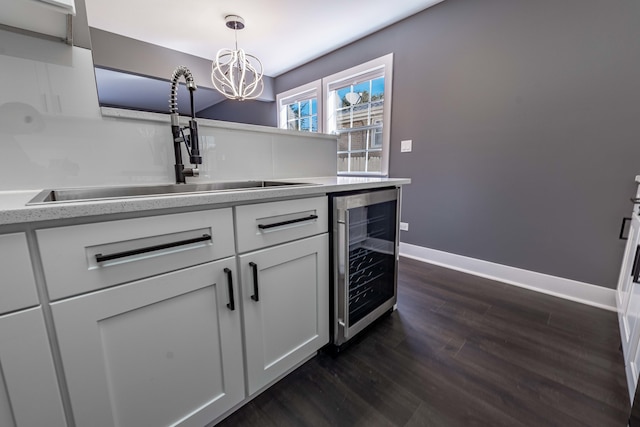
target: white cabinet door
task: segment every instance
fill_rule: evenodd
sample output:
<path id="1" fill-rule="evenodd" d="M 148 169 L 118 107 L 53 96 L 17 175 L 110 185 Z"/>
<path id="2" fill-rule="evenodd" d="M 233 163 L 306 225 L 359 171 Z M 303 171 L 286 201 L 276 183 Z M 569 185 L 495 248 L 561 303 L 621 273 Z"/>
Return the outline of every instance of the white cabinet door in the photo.
<path id="1" fill-rule="evenodd" d="M 640 313 L 640 218 L 637 214 L 633 213 L 630 225 L 629 233 L 616 293 L 616 299 L 622 345 L 627 375 L 627 380 L 630 397 L 633 400 L 640 370 L 640 350 L 639 346 L 640 336 L 640 329 L 638 319 Z"/>
<path id="2" fill-rule="evenodd" d="M 41 308 L 37 307 L 0 317 L 0 427 L 30 427 L 34 426 L 61 427 L 66 425 L 56 376 Z"/>
<path id="3" fill-rule="evenodd" d="M 629 355 L 628 349 L 634 326 L 636 318 L 628 315 L 632 314 L 629 310 L 632 293 L 634 289 L 634 272 L 640 268 L 636 259 L 640 256 L 640 251 L 638 248 L 640 237 L 640 219 L 635 212 L 632 216 L 626 247 L 616 292 L 616 300 L 620 326 L 622 343 L 625 356 Z"/>
<path id="4" fill-rule="evenodd" d="M 618 312 L 624 312 L 630 295 L 629 290 L 631 289 L 632 271 L 636 255 L 636 250 L 640 236 L 640 221 L 637 214 L 633 213 L 629 228 L 628 236 L 624 254 L 618 283 L 616 293 L 616 300 Z"/>
<path id="5" fill-rule="evenodd" d="M 248 390 L 249 394 L 254 393 L 312 355 L 328 342 L 328 291 L 328 234 L 313 237 L 239 256 L 242 281 L 242 295 L 245 324 L 245 341 Z"/>
<path id="6" fill-rule="evenodd" d="M 8 234 L 0 235 L 0 271 L 2 271 L 2 285 L 0 285 L 0 314 L 18 310 L 39 304 L 33 270 L 31 262 L 25 233 L 14 233 Z"/>
<path id="7" fill-rule="evenodd" d="M 78 426 L 110 426 L 152 427 L 172 425 L 202 427 L 244 399 L 244 378 L 242 357 L 241 322 L 235 285 L 229 286 L 229 273 L 235 274 L 235 257 L 225 259 L 64 300 L 51 304 L 75 421 Z M 236 307 L 229 307 L 232 294 Z"/>

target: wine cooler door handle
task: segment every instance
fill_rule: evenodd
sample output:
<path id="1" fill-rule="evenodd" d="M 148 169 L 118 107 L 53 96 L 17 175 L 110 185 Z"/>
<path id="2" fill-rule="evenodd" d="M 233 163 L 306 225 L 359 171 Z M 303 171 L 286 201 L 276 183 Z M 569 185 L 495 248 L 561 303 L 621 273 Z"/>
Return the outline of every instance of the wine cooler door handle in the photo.
<path id="1" fill-rule="evenodd" d="M 255 294 L 251 295 L 251 299 L 257 302 L 259 301 L 259 290 L 258 277 L 258 273 L 257 264 L 253 262 L 249 262 L 249 266 L 252 268 L 253 272 L 253 287 L 254 293 Z"/>
<path id="2" fill-rule="evenodd" d="M 228 292 L 229 298 L 229 302 L 226 306 L 232 311 L 236 310 L 235 309 L 235 304 L 233 286 L 232 271 L 228 268 L 224 268 L 224 272 L 227 276 Z"/>
<path id="3" fill-rule="evenodd" d="M 623 240 L 627 240 L 628 239 L 628 235 L 627 237 L 624 237 L 624 233 L 626 222 L 631 220 L 631 218 L 629 217 L 624 217 L 622 221 L 621 227 L 619 235 L 619 239 Z"/>
<path id="4" fill-rule="evenodd" d="M 344 225 L 344 236 L 343 234 L 344 242 L 344 293 L 342 296 L 344 307 L 343 317 L 344 327 L 343 325 L 345 339 L 349 338 L 349 314 L 350 310 L 349 303 L 349 291 L 351 275 L 350 268 L 350 254 L 349 250 L 350 242 L 350 211 L 347 209 L 344 216 L 345 220 Z"/>

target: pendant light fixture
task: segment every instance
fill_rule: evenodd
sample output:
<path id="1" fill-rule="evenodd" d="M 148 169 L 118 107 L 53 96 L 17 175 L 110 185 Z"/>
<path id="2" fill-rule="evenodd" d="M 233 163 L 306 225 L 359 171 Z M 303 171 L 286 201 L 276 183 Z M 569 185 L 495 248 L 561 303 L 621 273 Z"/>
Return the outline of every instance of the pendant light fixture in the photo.
<path id="1" fill-rule="evenodd" d="M 252 55 L 247 53 L 242 49 L 238 49 L 237 38 L 237 31 L 245 27 L 243 18 L 236 15 L 227 15 L 225 19 L 227 27 L 234 30 L 235 38 L 235 50 L 222 48 L 217 52 L 215 60 L 212 64 L 212 72 L 211 77 L 214 87 L 227 98 L 235 100 L 247 100 L 254 99 L 261 95 L 264 85 L 262 78 L 263 76 L 263 66 L 259 59 Z"/>

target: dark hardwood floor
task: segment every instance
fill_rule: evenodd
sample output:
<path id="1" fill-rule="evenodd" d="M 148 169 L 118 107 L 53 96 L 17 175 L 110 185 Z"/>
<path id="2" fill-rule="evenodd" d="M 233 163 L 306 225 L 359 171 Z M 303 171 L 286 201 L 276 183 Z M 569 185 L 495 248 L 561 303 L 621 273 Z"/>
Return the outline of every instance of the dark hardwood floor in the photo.
<path id="1" fill-rule="evenodd" d="M 626 426 L 629 409 L 616 313 L 610 312 L 401 257 L 398 287 L 398 310 L 380 321 L 352 346 L 336 357 L 321 353 L 223 421 L 219 426 L 587 426 Z"/>

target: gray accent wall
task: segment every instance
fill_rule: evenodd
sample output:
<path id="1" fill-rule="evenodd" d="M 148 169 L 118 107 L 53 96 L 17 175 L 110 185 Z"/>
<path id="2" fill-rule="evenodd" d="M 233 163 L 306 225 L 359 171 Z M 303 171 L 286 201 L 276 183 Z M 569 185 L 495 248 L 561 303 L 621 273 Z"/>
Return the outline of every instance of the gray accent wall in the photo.
<path id="1" fill-rule="evenodd" d="M 402 242 L 611 288 L 615 288 L 625 242 L 617 238 L 622 218 L 630 214 L 636 186 L 633 178 L 640 173 L 640 4 L 635 0 L 447 0 L 427 10 L 276 78 L 275 88 L 278 93 L 388 53 L 394 52 L 394 71 L 391 140 L 390 176 L 412 178 L 412 184 L 405 187 L 402 220 L 410 224 L 410 231 L 401 233 Z M 400 140 L 413 139 L 413 153 L 400 153 Z"/>
<path id="2" fill-rule="evenodd" d="M 265 102 L 254 100 L 239 101 L 225 100 L 199 112 L 197 116 L 205 118 L 233 122 L 275 127 L 277 124 L 277 111 L 275 102 Z"/>
<path id="3" fill-rule="evenodd" d="M 85 0 L 75 0 L 76 14 L 72 19 L 72 29 L 73 45 L 87 49 L 91 49 L 91 42 L 89 28 L 87 18 Z"/>
<path id="4" fill-rule="evenodd" d="M 125 71 L 134 74 L 170 80 L 174 69 L 180 65 L 187 66 L 192 73 L 197 86 L 212 87 L 209 77 L 211 72 L 211 62 L 205 59 L 173 50 L 102 30 L 90 27 L 94 66 L 115 70 Z"/>

